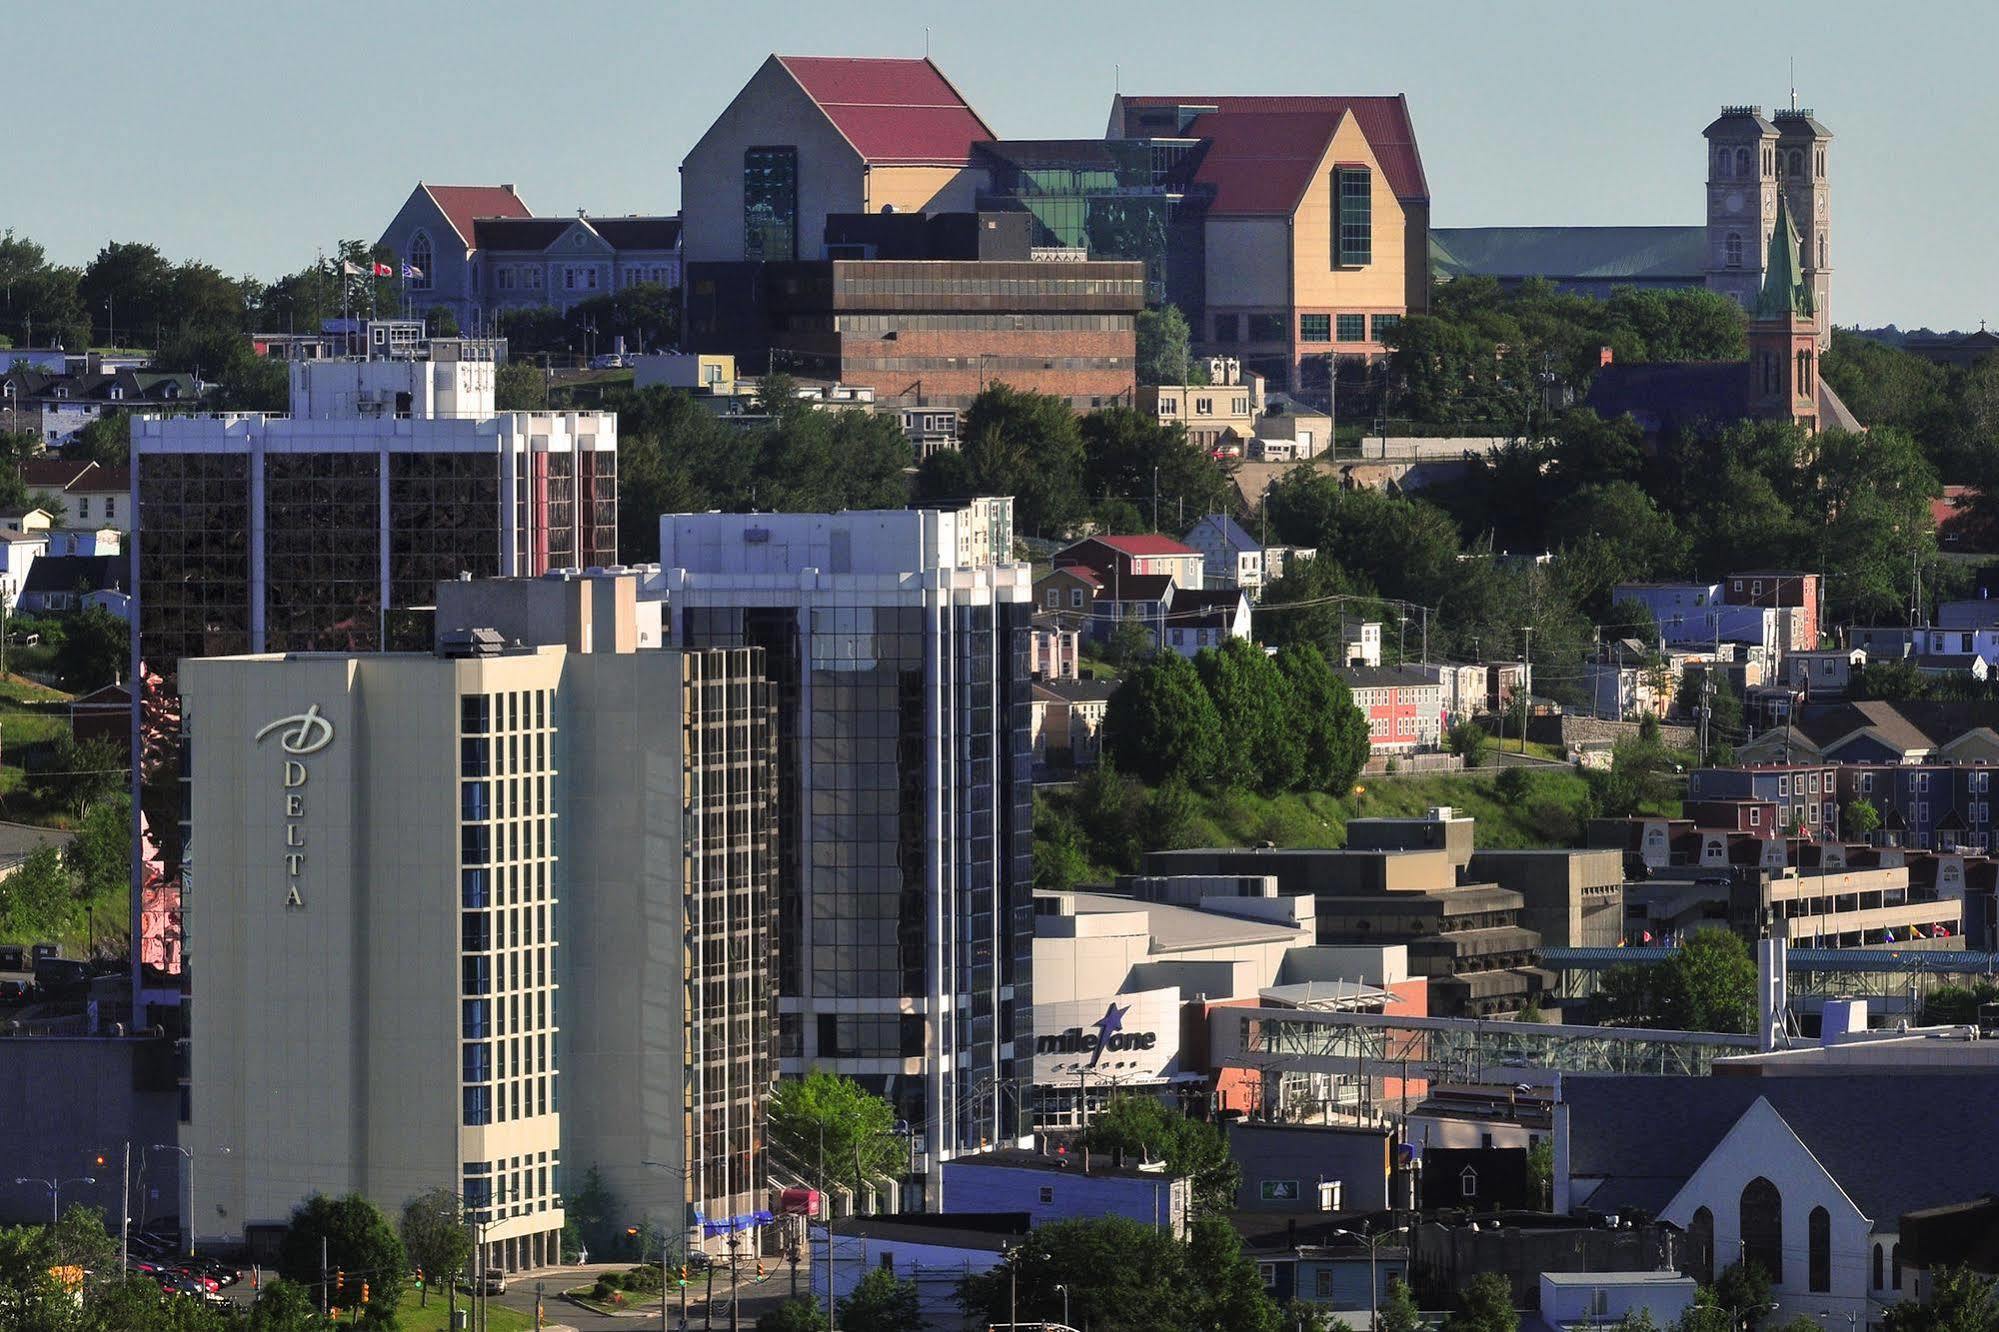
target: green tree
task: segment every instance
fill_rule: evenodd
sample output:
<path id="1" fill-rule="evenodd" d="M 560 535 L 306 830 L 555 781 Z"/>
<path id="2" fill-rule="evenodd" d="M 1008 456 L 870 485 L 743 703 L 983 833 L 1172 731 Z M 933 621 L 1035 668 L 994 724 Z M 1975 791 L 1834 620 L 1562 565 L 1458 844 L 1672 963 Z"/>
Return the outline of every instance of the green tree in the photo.
<path id="1" fill-rule="evenodd" d="M 1969 988 L 1956 985 L 1941 985 L 1932 990 L 1924 997 L 1920 1017 L 1921 1025 L 1969 1025 L 1977 1022 L 1979 1009 L 1982 1005 L 1999 1001 L 1999 986 L 1987 981 L 1979 981 Z"/>
<path id="2" fill-rule="evenodd" d="M 1451 752 L 1463 759 L 1466 768 L 1477 768 L 1483 765 L 1490 749 L 1492 737 L 1486 729 L 1474 721 L 1467 719 L 1452 723 L 1448 732 L 1448 745 Z"/>
<path id="3" fill-rule="evenodd" d="M 895 1135 L 895 1110 L 887 1100 L 869 1092 L 851 1078 L 817 1068 L 802 1078 L 782 1081 L 770 1098 L 767 1120 L 769 1138 L 800 1170 L 813 1171 L 822 1190 L 835 1181 L 852 1181 L 858 1186 L 871 1179 L 898 1178 L 906 1172 L 905 1148 Z"/>
<path id="4" fill-rule="evenodd" d="M 1215 1125 L 1192 1118 L 1149 1095 L 1118 1096 L 1092 1119 L 1082 1138 L 1085 1145 L 1098 1152 L 1124 1151 L 1129 1158 L 1163 1160 L 1169 1173 L 1191 1179 L 1196 1212 L 1220 1215 L 1233 1207 L 1241 1171 L 1228 1154 L 1226 1142 Z"/>
<path id="5" fill-rule="evenodd" d="M 1603 626 L 1606 637 L 1623 637 L 1635 639 L 1651 649 L 1656 649 L 1660 641 L 1660 633 L 1656 618 L 1648 605 L 1634 597 L 1617 600 L 1611 607 L 1609 621 Z"/>
<path id="6" fill-rule="evenodd" d="M 1127 616 L 1118 620 L 1112 630 L 1105 648 L 1105 654 L 1108 660 L 1121 667 L 1128 667 L 1143 663 L 1153 655 L 1157 648 L 1155 632 L 1141 619 L 1135 616 Z"/>
<path id="7" fill-rule="evenodd" d="M 1193 664 L 1173 652 L 1164 652 L 1126 677 L 1108 703 L 1104 725 L 1106 753 L 1118 768 L 1155 785 L 1174 775 L 1194 786 L 1206 786 L 1217 777 L 1220 759 L 1220 717 Z"/>
<path id="8" fill-rule="evenodd" d="M 594 1254 L 606 1257 L 616 1251 L 624 1235 L 622 1203 L 607 1185 L 598 1166 L 594 1162 L 585 1170 L 576 1189 L 565 1196 L 565 1213 L 567 1220 L 575 1223 L 584 1247 Z"/>
<path id="9" fill-rule="evenodd" d="M 1840 831 L 1844 838 L 1869 841 L 1882 825 L 1882 819 L 1878 808 L 1870 798 L 1862 796 L 1846 803 L 1842 810 Z"/>
<path id="10" fill-rule="evenodd" d="M 1999 1300 L 1994 1281 L 1965 1267 L 1942 1267 L 1933 1274 L 1928 1297 L 1920 1301 L 1905 1300 L 1888 1305 L 1883 1320 L 1885 1332 L 1995 1332 L 1999 1327 Z"/>
<path id="11" fill-rule="evenodd" d="M 921 1332 L 926 1323 L 919 1307 L 918 1290 L 915 1281 L 897 1277 L 891 1269 L 877 1267 L 867 1271 L 856 1284 L 848 1297 L 837 1302 L 839 1326 L 854 1332 Z"/>
<path id="12" fill-rule="evenodd" d="M 976 397 L 963 417 L 961 456 L 948 463 L 939 462 L 952 451 L 934 453 L 919 469 L 916 488 L 923 499 L 965 498 L 971 495 L 1013 495 L 1016 501 L 1016 525 L 1023 534 L 1061 537 L 1088 508 L 1082 485 L 1084 455 L 1080 427 L 1067 400 L 993 383 Z"/>
<path id="13" fill-rule="evenodd" d="M 76 694 L 87 693 L 120 680 L 127 672 L 130 661 L 130 642 L 128 625 L 101 606 L 91 606 L 68 618 L 62 643 L 57 650 L 53 663 L 65 689 Z"/>
<path id="14" fill-rule="evenodd" d="M 1297 784 L 1302 788 L 1342 795 L 1350 792 L 1366 761 L 1370 745 L 1367 719 L 1354 702 L 1350 687 L 1331 668 L 1318 646 L 1308 643 L 1298 643 L 1281 649 L 1273 660 L 1289 686 L 1290 726 L 1301 742 L 1302 752 Z"/>
<path id="15" fill-rule="evenodd" d="M 1733 1315 L 1739 1325 L 1753 1332 L 1772 1305 L 1772 1282 L 1767 1270 L 1753 1260 L 1731 1264 L 1718 1274 L 1712 1288 L 1712 1302 Z"/>
<path id="16" fill-rule="evenodd" d="M 1033 850 L 1034 886 L 1039 891 L 1064 892 L 1088 880 L 1092 872 L 1090 854 L 1081 829 L 1073 815 L 1047 801 L 1037 791 L 1035 798 L 1034 844 Z"/>
<path id="17" fill-rule="evenodd" d="M 961 1281 L 958 1298 L 969 1316 L 977 1322 L 1010 1322 L 1016 1301 L 1021 1319 L 1060 1319 L 1064 1309 L 1062 1286 L 1068 1287 L 1070 1324 L 1100 1332 L 1276 1332 L 1276 1309 L 1257 1281 L 1254 1264 L 1226 1242 L 1230 1237 L 1199 1224 L 1186 1244 L 1152 1226 L 1120 1216 L 1097 1220 L 1056 1222 L 1039 1227 L 1022 1241 L 1007 1264 Z"/>
<path id="18" fill-rule="evenodd" d="M 34 776 L 37 788 L 46 797 L 59 803 L 75 817 L 80 818 L 96 803 L 113 795 L 125 786 L 127 770 L 123 748 L 108 739 L 92 738 L 79 742 L 67 731 L 59 733 L 46 767 L 37 769 Z"/>
<path id="19" fill-rule="evenodd" d="M 1273 793 L 1289 789 L 1298 781 L 1304 757 L 1288 679 L 1263 649 L 1243 639 L 1231 639 L 1218 649 L 1202 649 L 1194 665 L 1220 719 L 1220 760 L 1217 779 L 1220 784 Z"/>
<path id="20" fill-rule="evenodd" d="M 1189 354 L 1189 328 L 1186 318 L 1176 306 L 1169 304 L 1157 309 L 1145 309 L 1135 319 L 1137 349 L 1136 370 L 1138 383 L 1148 385 L 1183 385 L 1192 382 L 1189 377 L 1192 367 Z"/>
<path id="21" fill-rule="evenodd" d="M 246 1332 L 317 1332 L 328 1325 L 319 1315 L 312 1288 L 280 1277 L 272 1277 L 264 1282 L 248 1312 L 244 1325 Z"/>
<path id="22" fill-rule="evenodd" d="M 1518 1332 L 1519 1318 L 1513 1304 L 1511 1287 L 1507 1277 L 1495 1271 L 1478 1274 L 1460 1295 L 1458 1304 L 1443 1324 L 1444 1332 Z"/>
<path id="23" fill-rule="evenodd" d="M 432 1282 L 449 1282 L 465 1267 L 473 1252 L 472 1233 L 465 1220 L 459 1197 L 449 1189 L 436 1188 L 407 1200 L 403 1208 L 399 1225 L 400 1235 L 411 1264 L 424 1274 L 425 1282 L 420 1291 L 420 1307 L 425 1306 Z"/>
<path id="24" fill-rule="evenodd" d="M 461 330 L 455 315 L 448 306 L 439 305 L 423 312 L 426 323 L 426 332 L 428 336 L 436 338 L 449 338 L 461 336 Z"/>
<path id="25" fill-rule="evenodd" d="M 1183 426 L 1162 424 L 1155 418 L 1127 407 L 1117 406 L 1088 413 L 1079 422 L 1083 449 L 1083 485 L 1087 495 L 1098 500 L 1121 501 L 1134 507 L 1150 529 L 1154 513 L 1165 528 L 1177 531 L 1200 516 L 1223 509 L 1232 489 L 1228 474 L 1202 447 L 1189 439 Z"/>
<path id="26" fill-rule="evenodd" d="M 94 461 L 104 468 L 113 469 L 128 466 L 130 457 L 130 413 L 123 411 L 111 411 L 95 417 L 78 430 L 64 449 L 64 458 L 73 462 Z"/>
<path id="27" fill-rule="evenodd" d="M 0 882 L 0 935 L 17 940 L 43 939 L 61 932 L 70 920 L 74 907 L 75 879 L 63 862 L 62 852 L 54 845 L 44 845 L 29 853 L 20 866 Z"/>
<path id="28" fill-rule="evenodd" d="M 1385 1298 L 1380 1305 L 1377 1324 L 1378 1332 L 1418 1332 L 1424 1325 L 1418 1305 L 1408 1284 L 1399 1276 L 1390 1276 L 1386 1288 Z"/>
<path id="29" fill-rule="evenodd" d="M 1855 700 L 1901 702 L 1922 698 L 1928 693 L 1927 681 L 1912 661 L 1902 659 L 1870 661 L 1854 672 L 1849 693 Z"/>
<path id="30" fill-rule="evenodd" d="M 570 345 L 580 348 L 591 345 L 599 352 L 611 350 L 622 336 L 629 352 L 659 351 L 679 342 L 680 308 L 678 289 L 650 283 L 631 285 L 616 292 L 589 298 L 572 306 L 566 314 Z"/>
<path id="31" fill-rule="evenodd" d="M 546 411 L 549 404 L 547 375 L 540 367 L 523 360 L 510 360 L 499 367 L 495 375 L 495 407 L 501 411 Z"/>
<path id="32" fill-rule="evenodd" d="M 395 1228 L 374 1204 L 358 1193 L 335 1199 L 317 1193 L 295 1208 L 280 1247 L 278 1269 L 287 1280 L 310 1286 L 319 1279 L 323 1241 L 329 1267 L 349 1274 L 347 1293 L 335 1302 L 357 1307 L 363 1325 L 393 1328 L 408 1272 L 408 1257 Z M 360 1273 L 370 1284 L 369 1303 L 358 1306 Z"/>
<path id="33" fill-rule="evenodd" d="M 760 1316 L 755 1326 L 757 1332 L 825 1332 L 827 1324 L 823 1308 L 811 1298 L 793 1297 L 782 1302 Z"/>
<path id="34" fill-rule="evenodd" d="M 1554 1160 L 1551 1140 L 1543 1137 L 1530 1148 L 1527 1159 L 1529 1188 L 1534 1205 L 1544 1210 L 1552 1210 L 1552 1185 Z M 1526 1009 L 1520 1016 L 1526 1021 Z"/>
<path id="35" fill-rule="evenodd" d="M 127 891 L 130 880 L 130 803 L 128 795 L 119 793 L 100 800 L 91 806 L 63 852 L 64 865 L 80 880 L 83 894 L 92 897 L 116 895 Z"/>
<path id="36" fill-rule="evenodd" d="M 1595 1002 L 1599 1020 L 1614 1024 L 1681 1030 L 1744 1034 L 1754 1030 L 1756 1019 L 1756 967 L 1745 944 L 1731 932 L 1721 929 L 1694 930 L 1668 960 L 1649 967 L 1633 964 L 1608 970 Z"/>

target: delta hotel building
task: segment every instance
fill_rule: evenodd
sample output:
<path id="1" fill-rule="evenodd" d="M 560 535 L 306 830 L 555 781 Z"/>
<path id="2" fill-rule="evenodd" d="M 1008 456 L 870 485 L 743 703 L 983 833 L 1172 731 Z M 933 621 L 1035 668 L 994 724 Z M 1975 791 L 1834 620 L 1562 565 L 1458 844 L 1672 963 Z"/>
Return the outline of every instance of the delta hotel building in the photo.
<path id="1" fill-rule="evenodd" d="M 719 1226 L 754 1227 L 765 1205 L 761 1115 L 773 1076 L 772 883 L 776 805 L 772 706 L 759 649 L 664 650 L 640 613 L 632 574 L 462 581 L 441 588 L 439 645 L 433 653 L 257 653 L 183 661 L 186 913 L 198 963 L 189 1012 L 190 1099 L 181 1142 L 201 1160 L 190 1205 L 200 1245 L 276 1235 L 304 1197 L 360 1191 L 394 1215 L 410 1197 L 441 1186 L 461 1195 L 498 1271 L 558 1262 L 564 1188 L 595 1167 L 630 1218 L 697 1246 Z"/>

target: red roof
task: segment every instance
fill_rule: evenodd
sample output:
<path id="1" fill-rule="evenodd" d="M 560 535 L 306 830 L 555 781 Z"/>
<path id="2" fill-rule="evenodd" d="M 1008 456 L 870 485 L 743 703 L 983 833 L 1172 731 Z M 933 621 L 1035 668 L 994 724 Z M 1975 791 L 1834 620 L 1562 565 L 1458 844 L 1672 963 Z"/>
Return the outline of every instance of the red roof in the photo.
<path id="1" fill-rule="evenodd" d="M 1173 539 L 1155 534 L 1129 535 L 1093 537 L 1081 544 L 1096 543 L 1130 556 L 1141 557 L 1170 556 L 1197 556 L 1199 552 Z"/>
<path id="2" fill-rule="evenodd" d="M 997 138 L 929 59 L 852 58 L 775 56 L 865 160 L 884 163 L 968 163 L 973 143 Z"/>
<path id="3" fill-rule="evenodd" d="M 503 217 L 532 217 L 531 211 L 510 186 L 459 186 L 421 185 L 446 217 L 467 248 L 474 244 L 474 220 L 478 218 Z"/>
<path id="4" fill-rule="evenodd" d="M 1219 140 L 1209 150 L 1195 178 L 1217 186 L 1218 195 L 1243 199 L 1243 207 L 1224 206 L 1218 196 L 1216 212 L 1290 212 L 1341 116 L 1351 114 L 1370 145 L 1392 190 L 1403 200 L 1427 200 L 1429 195 L 1405 96 L 1316 97 L 1312 96 L 1255 96 L 1187 97 L 1122 95 L 1119 104 L 1129 112 L 1144 108 L 1171 107 L 1204 108 L 1185 135 Z M 1305 153 L 1311 130 L 1299 117 L 1319 117 L 1325 131 L 1309 164 L 1289 167 Z M 1128 113 L 1121 128 L 1128 137 L 1160 133 L 1157 127 L 1140 127 Z M 1235 122 L 1226 133 L 1233 150 L 1222 162 L 1215 162 L 1226 122 Z M 1284 182 L 1257 183 L 1257 175 L 1283 170 Z M 1272 135 L 1284 139 L 1282 145 L 1261 142 Z M 1274 202 L 1289 196 L 1280 207 Z"/>

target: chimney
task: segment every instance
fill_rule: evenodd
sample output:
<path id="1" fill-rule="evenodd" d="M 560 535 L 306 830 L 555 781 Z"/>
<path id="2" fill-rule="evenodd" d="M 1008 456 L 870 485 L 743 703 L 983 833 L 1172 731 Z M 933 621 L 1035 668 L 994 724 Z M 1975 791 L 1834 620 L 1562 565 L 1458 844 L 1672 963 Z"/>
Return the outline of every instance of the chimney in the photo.
<path id="1" fill-rule="evenodd" d="M 1613 364 L 1614 356 L 1613 348 L 1605 346 L 1599 348 L 1599 368 Z"/>

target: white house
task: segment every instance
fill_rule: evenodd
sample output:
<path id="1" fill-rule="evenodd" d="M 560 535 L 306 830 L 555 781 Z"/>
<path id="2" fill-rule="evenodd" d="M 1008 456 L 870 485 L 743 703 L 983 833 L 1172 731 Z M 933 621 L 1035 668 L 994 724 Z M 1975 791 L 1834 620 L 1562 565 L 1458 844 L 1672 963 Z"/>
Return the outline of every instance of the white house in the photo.
<path id="1" fill-rule="evenodd" d="M 1224 514 L 1205 515 L 1184 537 L 1186 545 L 1200 552 L 1204 558 L 1204 577 L 1215 586 L 1241 588 L 1256 597 L 1265 583 L 1265 566 L 1263 545 L 1232 518 Z"/>
<path id="2" fill-rule="evenodd" d="M 1231 638 L 1249 639 L 1251 616 L 1248 595 L 1240 588 L 1216 588 L 1192 590 L 1173 588 L 1161 623 L 1165 646 L 1185 657 L 1192 658 L 1205 648 L 1220 648 Z"/>
<path id="3" fill-rule="evenodd" d="M 36 560 L 47 553 L 50 534 L 46 531 L 23 531 L 18 528 L 0 528 L 0 597 L 10 606 L 16 603 Z"/>

